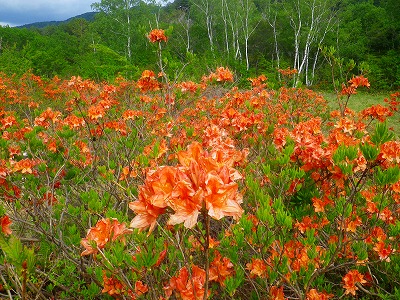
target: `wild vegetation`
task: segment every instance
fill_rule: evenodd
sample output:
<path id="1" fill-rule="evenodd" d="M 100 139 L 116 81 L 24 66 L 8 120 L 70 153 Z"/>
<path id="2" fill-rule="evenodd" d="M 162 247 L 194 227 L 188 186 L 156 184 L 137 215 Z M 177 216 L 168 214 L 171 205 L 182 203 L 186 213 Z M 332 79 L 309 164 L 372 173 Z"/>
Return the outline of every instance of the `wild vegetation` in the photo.
<path id="1" fill-rule="evenodd" d="M 79 19 L 38 30 L 0 27 L 0 297 L 7 299 L 302 299 L 399 299 L 400 247 L 400 144 L 398 140 L 400 92 L 394 91 L 398 84 L 399 23 L 395 18 L 398 1 L 193 1 L 177 1 L 164 7 L 143 2 L 114 0 L 95 3 L 92 7 L 99 12 L 92 23 Z M 308 86 L 329 88 L 322 94 Z"/>
<path id="2" fill-rule="evenodd" d="M 164 28 L 171 41 L 163 46 L 164 71 L 171 78 L 182 80 L 195 80 L 222 65 L 227 66 L 237 74 L 238 84 L 246 84 L 247 78 L 265 74 L 269 79 L 270 85 L 278 84 L 281 79 L 276 70 L 289 68 L 298 69 L 294 84 L 321 89 L 332 89 L 332 67 L 335 74 L 333 81 L 339 88 L 354 75 L 362 74 L 368 78 L 375 91 L 382 90 L 396 91 L 400 84 L 400 20 L 400 2 L 396 0 L 292 0 L 288 1 L 256 0 L 200 0 L 177 0 L 164 6 L 158 5 L 151 1 L 125 0 L 102 0 L 93 3 L 93 10 L 97 13 L 93 22 L 78 18 L 59 25 L 42 28 L 0 28 L 0 70 L 9 75 L 16 74 L 21 75 L 30 70 L 36 75 L 49 79 L 56 75 L 64 79 L 76 76 L 97 81 L 112 80 L 120 74 L 126 78 L 138 80 L 143 69 L 152 69 L 157 61 L 153 48 L 147 42 L 146 34 L 155 28 Z"/>
<path id="3" fill-rule="evenodd" d="M 19 77 L 2 74 L 0 78 L 0 103 L 1 145 L 0 160 L 1 222 L 0 243 L 1 251 L 0 294 L 7 299 L 97 299 L 309 299 L 396 299 L 400 296 L 398 275 L 400 270 L 399 242 L 400 144 L 386 123 L 398 117 L 400 93 L 394 93 L 383 101 L 357 112 L 347 107 L 358 90 L 371 88 L 368 79 L 361 75 L 348 80 L 337 96 L 338 110 L 330 110 L 321 94 L 308 89 L 288 86 L 295 80 L 296 70 L 280 69 L 281 87 L 272 90 L 265 75 L 248 79 L 248 87 L 239 89 L 235 84 L 235 75 L 227 67 L 219 67 L 199 81 L 170 81 L 162 70 L 164 46 L 168 39 L 163 30 L 154 28 L 147 36 L 151 45 L 156 49 L 161 71 L 144 70 L 137 81 L 119 77 L 113 82 L 97 82 L 76 76 L 64 81 L 56 77 L 48 79 L 27 73 Z"/>

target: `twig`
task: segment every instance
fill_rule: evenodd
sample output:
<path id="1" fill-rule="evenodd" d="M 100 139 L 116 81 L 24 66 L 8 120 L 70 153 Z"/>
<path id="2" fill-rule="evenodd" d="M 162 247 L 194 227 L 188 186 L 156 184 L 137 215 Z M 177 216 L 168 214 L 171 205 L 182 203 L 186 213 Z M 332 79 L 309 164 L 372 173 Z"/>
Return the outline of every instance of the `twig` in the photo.
<path id="1" fill-rule="evenodd" d="M 4 278 L 2 273 L 0 273 L 0 276 L 4 284 L 4 287 L 8 286 L 7 285 L 6 280 L 5 282 L 5 278 Z M 12 296 L 10 291 L 7 287 L 6 291 L 7 289 L 7 294 L 10 300 L 12 300 Z"/>

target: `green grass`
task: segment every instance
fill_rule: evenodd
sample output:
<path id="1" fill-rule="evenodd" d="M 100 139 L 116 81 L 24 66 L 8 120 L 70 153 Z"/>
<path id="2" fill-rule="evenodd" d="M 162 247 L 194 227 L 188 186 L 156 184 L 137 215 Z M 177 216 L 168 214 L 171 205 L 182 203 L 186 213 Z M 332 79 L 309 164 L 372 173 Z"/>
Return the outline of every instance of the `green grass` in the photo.
<path id="1" fill-rule="evenodd" d="M 380 93 L 369 93 L 359 92 L 356 94 L 351 96 L 348 102 L 348 107 L 356 112 L 359 112 L 366 108 L 371 107 L 369 106 L 380 104 L 387 107 L 387 103 L 383 100 L 386 98 L 389 98 L 390 94 Z M 400 111 L 397 112 L 395 112 L 393 116 L 389 117 L 387 122 L 390 129 L 391 127 L 397 138 L 400 138 Z M 337 99 L 336 94 L 332 92 L 322 92 L 322 94 L 327 101 L 328 101 L 328 105 L 331 110 L 339 110 L 339 105 Z"/>

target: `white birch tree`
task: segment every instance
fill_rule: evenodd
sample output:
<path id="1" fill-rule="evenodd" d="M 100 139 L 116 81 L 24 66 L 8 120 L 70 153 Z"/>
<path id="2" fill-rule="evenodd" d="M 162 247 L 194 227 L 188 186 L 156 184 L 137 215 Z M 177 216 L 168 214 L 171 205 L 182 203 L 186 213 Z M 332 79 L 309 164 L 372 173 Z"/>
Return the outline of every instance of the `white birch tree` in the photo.
<path id="1" fill-rule="evenodd" d="M 275 45 L 275 54 L 279 66 L 281 42 L 278 36 L 288 36 L 288 30 L 291 30 L 291 40 L 293 49 L 292 53 L 292 68 L 299 70 L 295 77 L 294 85 L 298 84 L 303 80 L 308 87 L 313 84 L 316 69 L 318 65 L 318 61 L 320 52 L 320 45 L 323 44 L 327 34 L 335 28 L 337 14 L 336 7 L 337 0 L 291 0 L 281 1 L 267 0 L 265 6 L 264 11 L 264 15 L 273 30 Z"/>
<path id="2" fill-rule="evenodd" d="M 138 0 L 102 0 L 99 2 L 93 3 L 92 7 L 95 11 L 104 13 L 107 17 L 114 21 L 110 23 L 111 28 L 110 29 L 115 35 L 122 36 L 125 41 L 125 54 L 128 60 L 130 61 L 132 57 L 132 33 L 134 24 L 133 19 L 132 10 L 134 7 L 139 5 L 140 1 Z"/>
<path id="3" fill-rule="evenodd" d="M 210 50 L 213 54 L 215 49 L 214 44 L 214 31 L 215 13 L 214 15 L 215 0 L 194 0 L 190 3 L 195 7 L 204 15 L 207 31 L 210 46 Z"/>

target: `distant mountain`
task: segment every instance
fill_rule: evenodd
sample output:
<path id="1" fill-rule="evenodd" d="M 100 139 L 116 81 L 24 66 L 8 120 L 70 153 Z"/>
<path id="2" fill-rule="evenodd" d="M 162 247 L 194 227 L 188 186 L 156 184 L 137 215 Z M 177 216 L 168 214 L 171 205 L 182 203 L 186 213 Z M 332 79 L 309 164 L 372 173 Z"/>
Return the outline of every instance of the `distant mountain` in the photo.
<path id="1" fill-rule="evenodd" d="M 88 21 L 93 21 L 95 16 L 98 13 L 94 12 L 88 12 L 83 14 L 75 16 L 63 21 L 52 21 L 38 22 L 17 26 L 17 28 L 31 28 L 33 27 L 38 28 L 42 28 L 53 25 L 57 25 L 68 22 L 74 19 L 81 18 L 82 18 Z"/>

